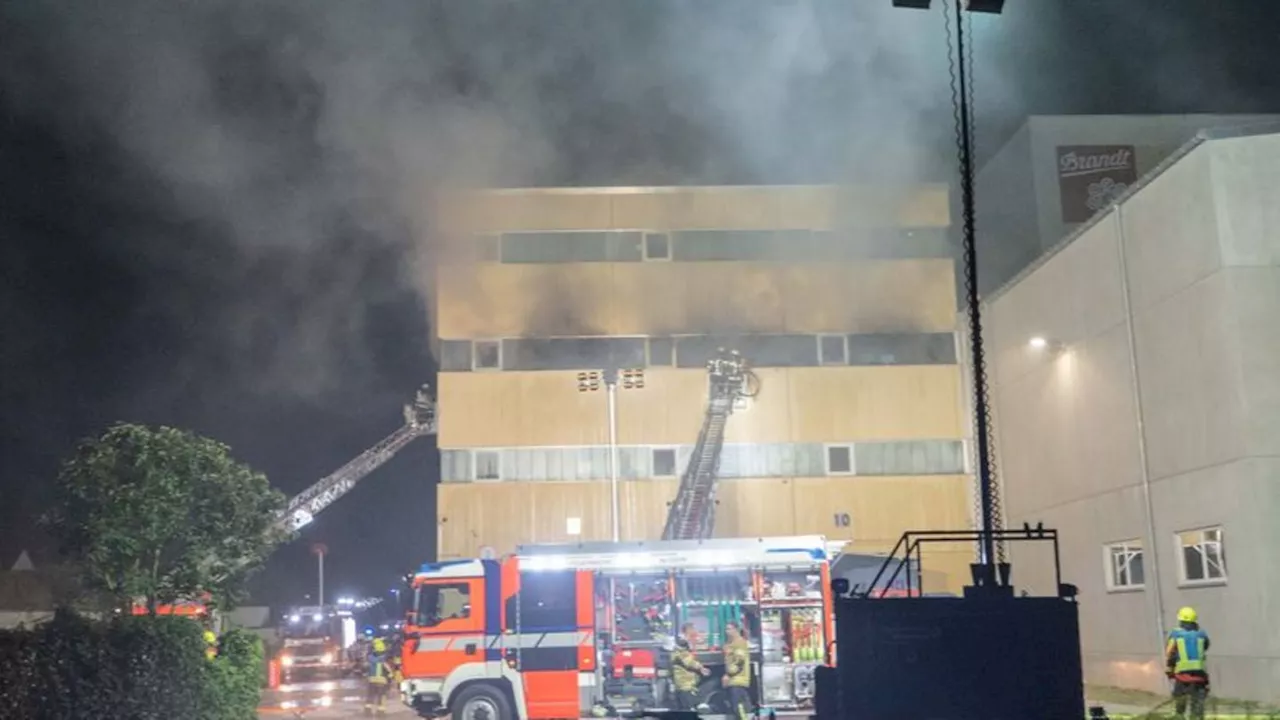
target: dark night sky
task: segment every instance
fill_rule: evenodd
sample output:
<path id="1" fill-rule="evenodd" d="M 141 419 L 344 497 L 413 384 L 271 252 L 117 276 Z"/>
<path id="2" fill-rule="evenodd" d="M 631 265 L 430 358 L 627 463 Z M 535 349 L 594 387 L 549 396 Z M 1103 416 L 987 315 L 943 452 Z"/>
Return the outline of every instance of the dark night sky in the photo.
<path id="1" fill-rule="evenodd" d="M 400 403 L 434 372 L 427 348 L 430 331 L 411 257 L 424 221 L 402 187 L 434 188 L 496 146 L 479 177 L 506 183 L 789 182 L 912 176 L 947 179 L 954 156 L 940 24 L 878 0 L 533 2 L 215 3 L 162 23 L 143 0 L 110 3 L 110 16 L 90 16 L 87 3 L 4 0 L 0 4 L 0 563 L 41 542 L 32 529 L 60 460 L 76 440 L 117 419 L 182 426 L 218 438 L 289 493 L 301 489 L 397 427 Z M 1251 0 L 1008 0 L 1005 16 L 976 20 L 980 154 L 988 154 L 1031 113 L 1280 112 L 1280 3 Z M 367 480 L 274 558 L 259 598 L 292 601 L 313 586 L 309 540 L 330 545 L 329 588 L 378 592 L 434 551 L 433 443 L 421 441 Z M 209 127 L 235 141 L 201 156 Z M 462 127 L 464 151 L 440 126 Z M 473 130 L 496 117 L 497 136 Z M 192 86 L 209 90 L 202 101 L 182 93 Z M 895 161 L 878 156 L 888 137 Z"/>

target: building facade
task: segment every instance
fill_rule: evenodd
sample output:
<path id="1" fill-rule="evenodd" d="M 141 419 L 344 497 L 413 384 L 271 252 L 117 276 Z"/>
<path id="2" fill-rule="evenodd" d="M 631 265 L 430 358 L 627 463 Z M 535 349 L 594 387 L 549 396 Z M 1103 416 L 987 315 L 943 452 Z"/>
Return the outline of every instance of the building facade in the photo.
<path id="1" fill-rule="evenodd" d="M 1280 615 L 1280 531 L 1275 520 L 1280 510 L 1280 202 L 1280 127 L 1279 123 L 1266 129 L 1215 131 L 1179 150 L 1110 206 L 989 300 L 987 321 L 999 455 L 1009 524 L 1042 522 L 1061 531 L 1064 577 L 1078 586 L 1086 677 L 1092 683 L 1165 691 L 1161 639 L 1182 606 L 1195 607 L 1212 639 L 1210 666 L 1216 695 L 1280 701 L 1280 635 L 1270 620 Z M 1014 576 L 1027 584 L 1048 583 L 1049 560 L 1014 548 Z"/>
<path id="2" fill-rule="evenodd" d="M 442 206 L 432 313 L 439 370 L 441 483 L 438 489 L 439 555 L 446 558 L 505 553 L 524 543 L 607 540 L 614 536 L 610 438 L 617 446 L 618 538 L 625 540 L 657 539 L 703 421 L 707 396 L 706 362 L 719 347 L 737 348 L 755 368 L 760 390 L 728 419 L 715 530 L 722 537 L 822 534 L 859 552 L 887 552 L 906 529 L 970 527 L 971 515 L 955 336 L 954 268 L 947 242 L 948 194 L 945 185 L 877 190 L 828 187 L 729 187 L 494 190 L 455 196 Z M 937 590 L 960 588 L 972 553 L 970 548 L 939 548 L 924 564 Z M 603 372 L 621 371 L 612 423 Z"/>
<path id="3" fill-rule="evenodd" d="M 978 250 L 982 259 L 979 282 L 984 295 L 1000 287 L 1176 151 L 1202 129 L 1222 126 L 1237 127 L 1276 121 L 1278 116 L 1193 114 L 1187 115 L 1118 115 L 1032 116 L 982 168 L 976 177 Z"/>

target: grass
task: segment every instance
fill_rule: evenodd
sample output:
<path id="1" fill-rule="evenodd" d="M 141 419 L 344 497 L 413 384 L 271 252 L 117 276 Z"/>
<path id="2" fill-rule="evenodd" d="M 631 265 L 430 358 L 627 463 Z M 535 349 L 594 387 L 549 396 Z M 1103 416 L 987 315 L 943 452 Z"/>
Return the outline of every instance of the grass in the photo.
<path id="1" fill-rule="evenodd" d="M 1086 687 L 1086 695 L 1089 705 L 1120 706 L 1127 708 L 1148 708 L 1150 713 L 1136 717 L 1153 718 L 1172 717 L 1174 712 L 1170 695 L 1161 695 L 1145 691 L 1114 687 L 1090 685 Z M 1280 720 L 1280 708 L 1276 705 L 1215 696 L 1211 694 L 1206 704 L 1206 716 L 1221 716 L 1263 718 Z M 1111 718 L 1124 717 L 1120 714 L 1114 714 Z"/>

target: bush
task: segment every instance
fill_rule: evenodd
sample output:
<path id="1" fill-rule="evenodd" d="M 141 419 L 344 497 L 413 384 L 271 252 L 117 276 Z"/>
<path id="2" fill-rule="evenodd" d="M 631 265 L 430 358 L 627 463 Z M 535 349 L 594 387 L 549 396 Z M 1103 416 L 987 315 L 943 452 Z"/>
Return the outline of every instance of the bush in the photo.
<path id="1" fill-rule="evenodd" d="M 205 657 L 201 626 L 183 617 L 125 617 L 103 622 L 90 620 L 61 610 L 51 621 L 36 629 L 0 632 L 0 718 L 19 720 L 110 719 L 163 720 L 186 717 L 198 720 L 249 720 L 255 716 L 263 655 L 255 639 L 233 631 L 222 638 L 221 656 L 211 663 Z"/>

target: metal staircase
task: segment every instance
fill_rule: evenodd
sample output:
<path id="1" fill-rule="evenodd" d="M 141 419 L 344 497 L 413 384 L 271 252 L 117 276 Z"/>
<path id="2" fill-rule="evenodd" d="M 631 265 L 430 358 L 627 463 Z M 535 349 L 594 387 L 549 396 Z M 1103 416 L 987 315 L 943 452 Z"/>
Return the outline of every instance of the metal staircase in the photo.
<path id="1" fill-rule="evenodd" d="M 721 347 L 716 357 L 708 362 L 709 384 L 709 398 L 705 418 L 696 444 L 680 483 L 676 497 L 670 508 L 663 533 L 663 540 L 698 540 L 710 537 L 714 531 L 715 513 L 715 494 L 726 422 L 740 400 L 754 395 L 755 377 L 738 351 L 727 352 Z"/>

